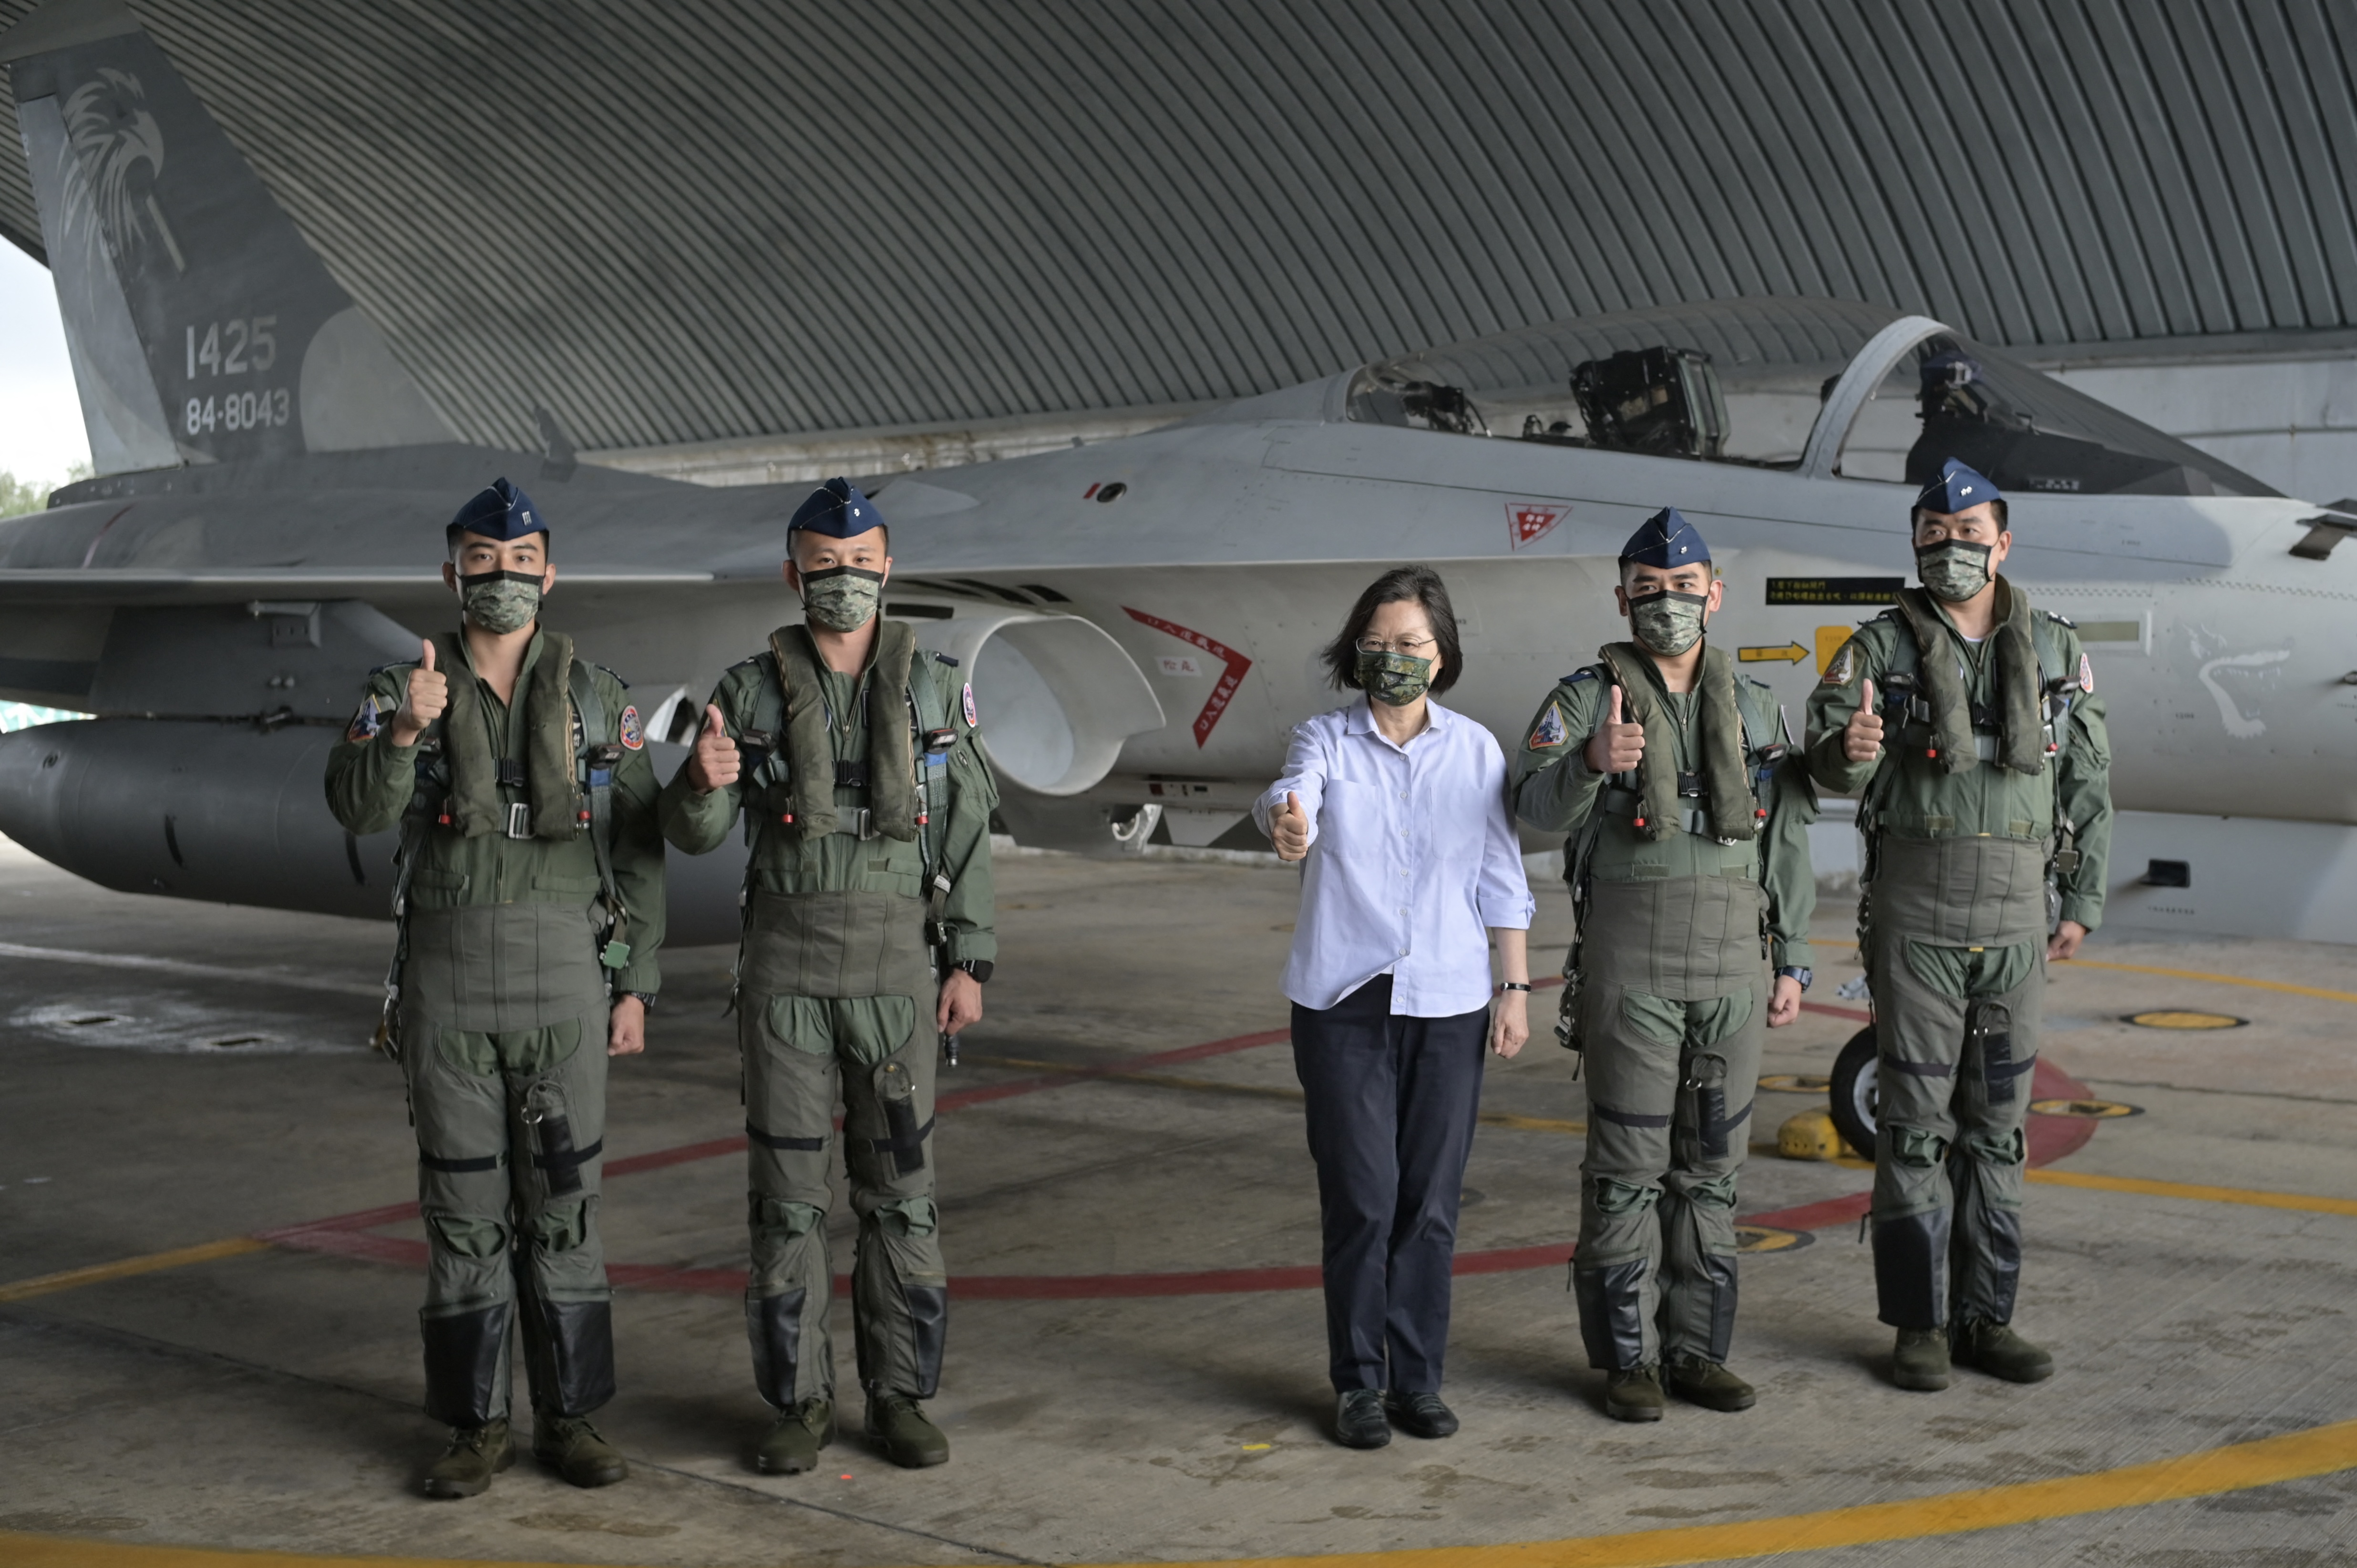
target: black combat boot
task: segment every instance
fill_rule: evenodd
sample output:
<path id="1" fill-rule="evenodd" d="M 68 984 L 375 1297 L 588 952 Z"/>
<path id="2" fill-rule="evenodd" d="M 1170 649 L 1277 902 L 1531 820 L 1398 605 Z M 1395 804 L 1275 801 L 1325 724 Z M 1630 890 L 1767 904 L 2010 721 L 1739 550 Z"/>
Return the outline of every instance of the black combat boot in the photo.
<path id="1" fill-rule="evenodd" d="M 920 1402 L 914 1396 L 870 1390 L 867 1402 L 866 1433 L 891 1462 L 907 1469 L 942 1465 L 949 1458 L 949 1445 L 945 1435 L 925 1417 Z"/>
<path id="2" fill-rule="evenodd" d="M 1718 1362 L 1697 1357 L 1673 1357 L 1666 1362 L 1664 1369 L 1669 1391 L 1688 1402 L 1720 1412 L 1738 1412 L 1751 1408 L 1758 1402 L 1754 1388 Z"/>
<path id="3" fill-rule="evenodd" d="M 436 1498 L 457 1498 L 477 1496 L 485 1491 L 495 1475 L 511 1467 L 516 1453 L 507 1420 L 501 1418 L 478 1427 L 454 1429 L 446 1452 L 426 1469 L 423 1487 L 425 1497 Z"/>
<path id="4" fill-rule="evenodd" d="M 1636 1423 L 1661 1421 L 1664 1413 L 1665 1402 L 1658 1369 L 1651 1365 L 1609 1372 L 1606 1394 L 1606 1413 L 1616 1420 Z"/>
<path id="5" fill-rule="evenodd" d="M 1392 1433 L 1384 1413 L 1383 1391 L 1365 1389 L 1347 1390 L 1338 1395 L 1335 1421 L 1335 1436 L 1342 1445 L 1359 1449 L 1372 1449 L 1387 1445 Z"/>
<path id="6" fill-rule="evenodd" d="M 1916 1391 L 1937 1391 L 1948 1389 L 1951 1380 L 1951 1360 L 1948 1330 L 1937 1327 L 1929 1329 L 1899 1328 L 1892 1360 L 1892 1380 L 1900 1389 Z"/>
<path id="7" fill-rule="evenodd" d="M 2019 1383 L 2033 1383 L 2050 1378 L 2055 1369 L 2051 1353 L 2022 1337 L 2008 1326 L 1980 1319 L 1965 1319 L 1954 1326 L 1952 1352 L 1954 1360 L 1998 1378 Z"/>
<path id="8" fill-rule="evenodd" d="M 822 1398 L 810 1398 L 783 1412 L 756 1451 L 757 1468 L 763 1474 L 796 1474 L 813 1469 L 820 1451 L 833 1443 L 836 1433 L 831 1401 Z"/>
<path id="9" fill-rule="evenodd" d="M 536 1414 L 533 1446 L 535 1458 L 554 1469 L 570 1484 L 586 1488 L 608 1486 L 624 1480 L 629 1473 L 626 1458 L 599 1434 L 587 1418 Z"/>

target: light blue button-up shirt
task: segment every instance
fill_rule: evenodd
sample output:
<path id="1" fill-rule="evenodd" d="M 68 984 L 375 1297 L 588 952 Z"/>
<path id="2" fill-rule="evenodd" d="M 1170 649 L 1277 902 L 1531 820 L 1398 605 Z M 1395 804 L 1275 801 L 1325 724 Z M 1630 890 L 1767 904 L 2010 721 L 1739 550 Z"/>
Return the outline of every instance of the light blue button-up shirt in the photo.
<path id="1" fill-rule="evenodd" d="M 1392 1013 L 1422 1018 L 1458 1015 L 1486 1005 L 1492 993 L 1488 929 L 1528 928 L 1534 910 L 1506 790 L 1506 764 L 1497 741 L 1484 727 L 1432 702 L 1426 728 L 1402 746 L 1381 735 L 1363 694 L 1351 705 L 1308 720 L 1293 730 L 1285 771 L 1254 806 L 1254 818 L 1265 832 L 1293 792 L 1311 822 L 1301 909 L 1284 981 L 1285 993 L 1297 1004 L 1323 1011 L 1386 971 L 1394 975 Z"/>

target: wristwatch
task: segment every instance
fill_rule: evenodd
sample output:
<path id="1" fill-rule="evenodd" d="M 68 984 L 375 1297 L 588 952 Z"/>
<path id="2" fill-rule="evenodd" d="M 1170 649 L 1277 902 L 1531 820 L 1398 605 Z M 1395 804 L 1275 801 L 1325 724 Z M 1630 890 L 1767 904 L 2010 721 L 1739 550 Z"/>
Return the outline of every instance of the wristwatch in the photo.
<path id="1" fill-rule="evenodd" d="M 979 984 L 988 983 L 995 970 L 994 961 L 975 960 L 962 960 L 952 966 L 967 973 Z"/>
<path id="2" fill-rule="evenodd" d="M 652 1011 L 656 1004 L 656 994 L 643 992 L 631 991 L 624 993 L 639 1000 L 646 1010 Z"/>
<path id="3" fill-rule="evenodd" d="M 1775 973 L 1779 978 L 1789 977 L 1796 980 L 1804 993 L 1810 987 L 1813 979 L 1813 970 L 1807 967 L 1794 966 L 1783 966 L 1776 969 Z"/>

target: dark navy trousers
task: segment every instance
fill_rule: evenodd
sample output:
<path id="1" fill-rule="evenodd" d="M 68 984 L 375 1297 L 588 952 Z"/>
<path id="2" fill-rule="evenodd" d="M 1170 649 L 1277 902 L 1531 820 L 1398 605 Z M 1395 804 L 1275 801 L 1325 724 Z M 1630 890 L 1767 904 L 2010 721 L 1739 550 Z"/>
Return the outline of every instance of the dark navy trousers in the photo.
<path id="1" fill-rule="evenodd" d="M 1488 1023 L 1487 1007 L 1450 1017 L 1423 1018 L 1391 1015 L 1392 978 L 1385 974 L 1323 1011 L 1294 1005 L 1290 1025 L 1297 1072 L 1306 1094 L 1308 1144 L 1318 1171 L 1323 1240 L 1323 1274 L 1331 1380 L 1337 1391 L 1386 1388 L 1400 1393 L 1439 1391 L 1450 1312 L 1451 1273 L 1460 1190 L 1476 1123 Z"/>

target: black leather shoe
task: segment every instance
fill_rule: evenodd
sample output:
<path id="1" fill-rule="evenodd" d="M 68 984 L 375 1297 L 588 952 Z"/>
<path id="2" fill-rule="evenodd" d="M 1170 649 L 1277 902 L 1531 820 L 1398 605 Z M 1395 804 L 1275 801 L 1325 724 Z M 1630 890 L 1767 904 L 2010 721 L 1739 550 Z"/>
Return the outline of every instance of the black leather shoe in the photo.
<path id="1" fill-rule="evenodd" d="M 1447 1438 L 1459 1431 L 1459 1422 L 1436 1391 L 1411 1393 L 1386 1393 L 1383 1406 L 1391 1420 L 1412 1435 L 1426 1439 Z"/>
<path id="2" fill-rule="evenodd" d="M 1357 1449 L 1372 1449 L 1387 1445 L 1392 1432 L 1383 1410 L 1383 1397 L 1381 1390 L 1350 1390 L 1339 1395 L 1335 1421 L 1335 1436 L 1341 1444 Z"/>

